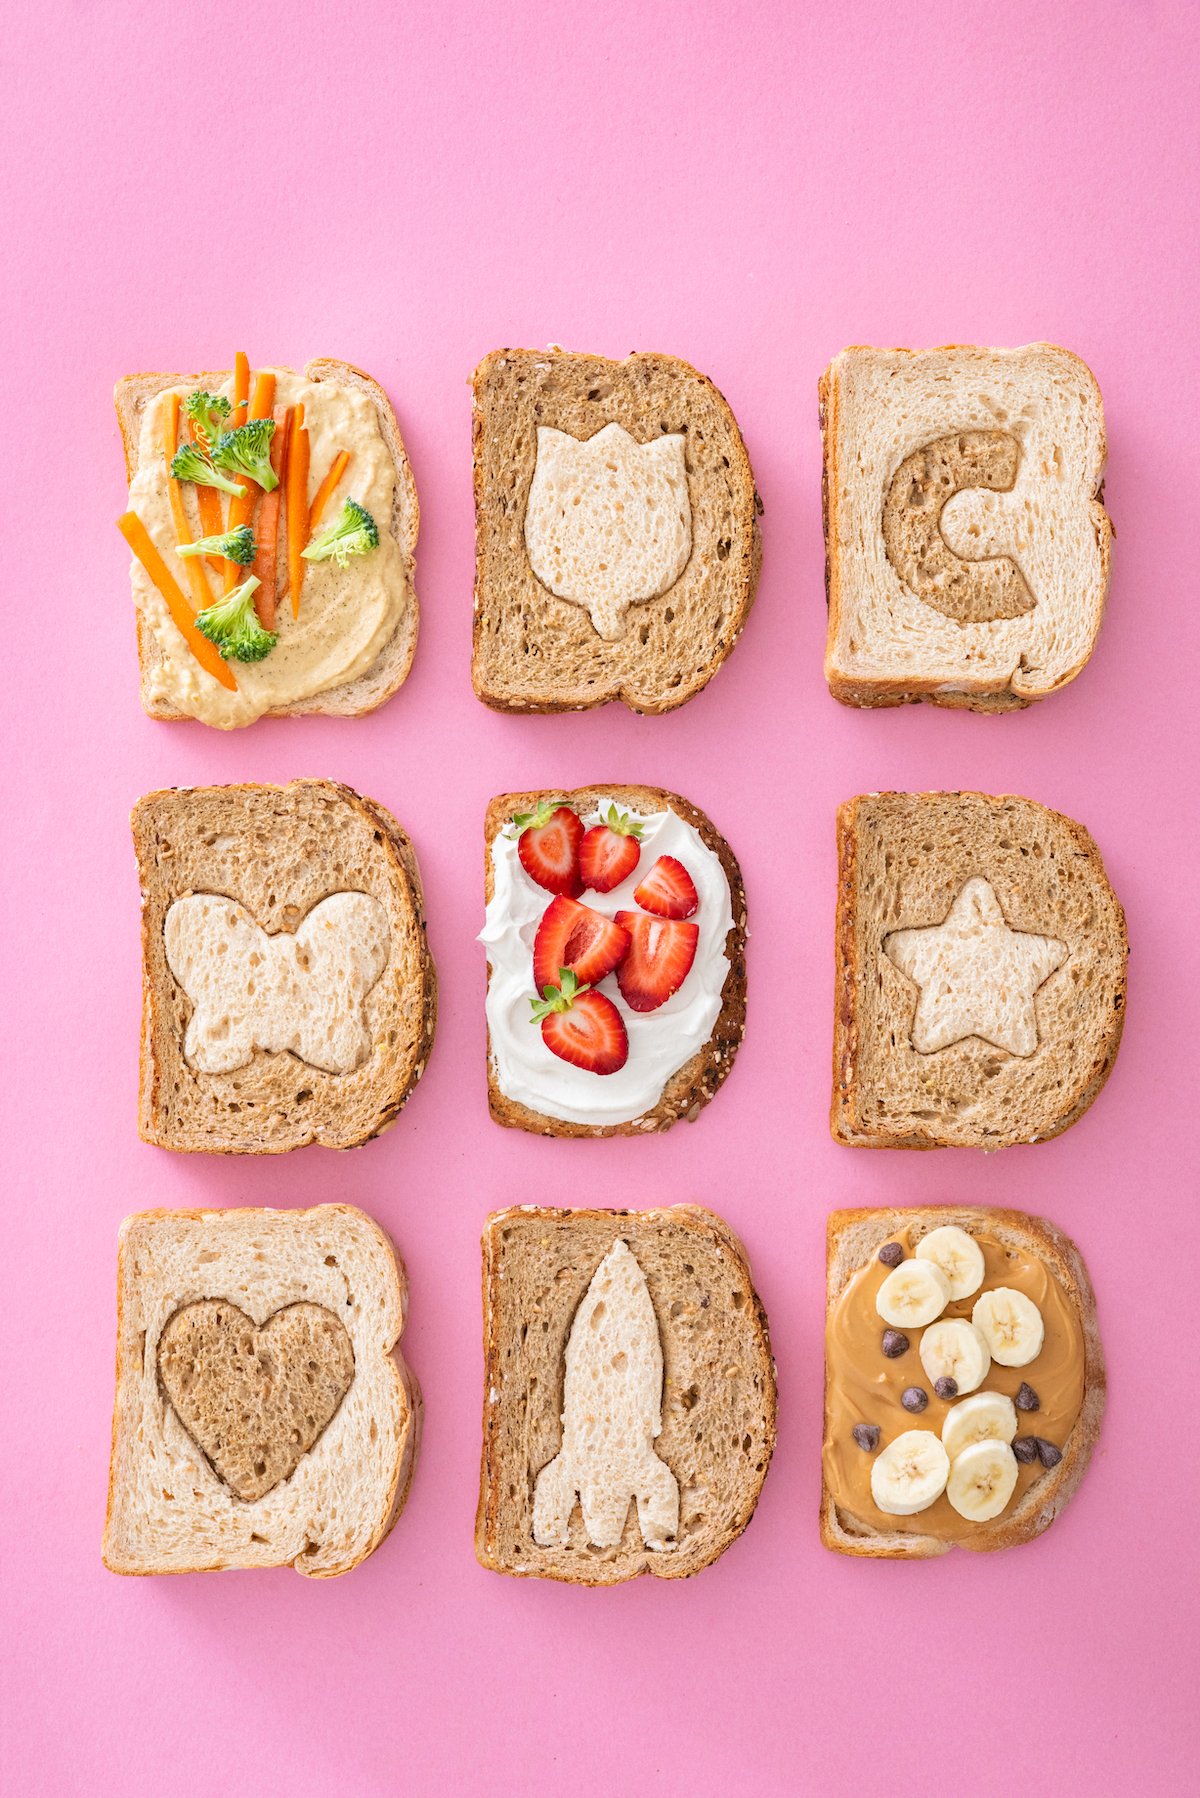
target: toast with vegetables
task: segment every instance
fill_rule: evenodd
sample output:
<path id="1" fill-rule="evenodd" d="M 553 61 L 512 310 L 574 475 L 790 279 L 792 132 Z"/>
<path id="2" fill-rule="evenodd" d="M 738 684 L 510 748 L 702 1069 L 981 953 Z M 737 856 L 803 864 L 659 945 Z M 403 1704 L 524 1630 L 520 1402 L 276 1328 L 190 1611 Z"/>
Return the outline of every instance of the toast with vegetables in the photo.
<path id="1" fill-rule="evenodd" d="M 310 363 L 301 376 L 283 368 L 253 371 L 240 353 L 231 372 L 131 375 L 117 383 L 115 398 L 130 487 L 129 508 L 119 525 L 131 549 L 143 707 L 153 718 L 195 718 L 219 728 L 235 728 L 266 715 L 363 715 L 395 694 L 411 668 L 419 624 L 413 569 L 419 514 L 412 474 L 393 410 L 380 386 L 354 366 L 328 358 Z"/>
<path id="2" fill-rule="evenodd" d="M 728 844 L 705 815 L 677 794 L 644 786 L 594 786 L 567 792 L 510 793 L 492 800 L 485 818 L 485 926 L 480 938 L 487 950 L 488 1102 L 496 1122 L 542 1134 L 574 1137 L 642 1134 L 666 1129 L 681 1117 L 693 1121 L 726 1079 L 742 1039 L 746 1008 L 746 900 L 740 869 Z"/>
<path id="3" fill-rule="evenodd" d="M 1094 1294 L 1080 1251 L 1054 1224 L 1022 1212 L 990 1208 L 942 1207 L 913 1210 L 843 1210 L 830 1215 L 827 1232 L 827 1313 L 821 1531 L 825 1546 L 843 1554 L 884 1558 L 930 1558 L 960 1547 L 979 1552 L 1028 1542 L 1047 1529 L 1075 1494 L 1096 1445 L 1106 1398 L 1106 1377 Z"/>

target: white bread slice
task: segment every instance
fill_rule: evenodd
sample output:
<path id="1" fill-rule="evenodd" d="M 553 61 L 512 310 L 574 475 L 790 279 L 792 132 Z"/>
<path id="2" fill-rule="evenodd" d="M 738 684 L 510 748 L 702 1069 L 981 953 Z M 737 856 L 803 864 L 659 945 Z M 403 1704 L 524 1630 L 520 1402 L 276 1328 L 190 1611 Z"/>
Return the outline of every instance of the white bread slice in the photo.
<path id="1" fill-rule="evenodd" d="M 775 1371 L 765 1320 L 742 1245 L 717 1215 L 696 1205 L 635 1212 L 518 1207 L 490 1215 L 483 1236 L 484 1371 L 483 1446 L 475 1549 L 481 1564 L 500 1572 L 594 1585 L 611 1585 L 647 1572 L 668 1580 L 692 1575 L 718 1558 L 750 1521 L 766 1476 L 777 1433 Z M 541 1544 L 535 1539 L 535 1497 L 541 1473 L 562 1467 L 565 1356 L 574 1321 L 598 1271 L 619 1242 L 625 1244 L 645 1280 L 657 1324 L 662 1361 L 661 1428 L 651 1448 L 658 1481 L 678 1491 L 678 1526 L 674 1543 L 655 1550 L 644 1541 L 636 1502 L 628 1502 L 610 1540 L 597 1546 L 570 1492 L 566 1537 Z M 624 1307 L 634 1332 L 642 1318 L 637 1304 Z M 579 1469 L 569 1466 L 563 1475 L 569 1486 Z"/>
<path id="2" fill-rule="evenodd" d="M 436 975 L 427 944 L 420 874 L 411 843 L 394 818 L 379 805 L 334 782 L 301 780 L 284 787 L 258 785 L 168 790 L 147 794 L 134 808 L 132 824 L 142 892 L 143 1012 L 139 1131 L 144 1140 L 175 1150 L 259 1154 L 281 1153 L 312 1141 L 342 1149 L 364 1142 L 392 1124 L 423 1071 L 431 1048 L 436 1015 Z M 255 1049 L 247 1061 L 227 1072 L 202 1072 L 185 1050 L 193 1003 L 170 969 L 164 931 L 173 903 L 190 893 L 217 894 L 236 901 L 267 934 L 299 931 L 321 901 L 341 892 L 365 893 L 383 909 L 389 932 L 386 965 L 362 1001 L 371 1052 L 347 1073 L 330 1072 L 285 1050 Z"/>
<path id="3" fill-rule="evenodd" d="M 1053 344 L 1035 343 L 1012 350 L 950 345 L 924 351 L 853 346 L 837 355 L 821 379 L 828 628 L 825 668 L 830 691 L 843 703 L 862 707 L 920 701 L 984 711 L 1012 710 L 1057 690 L 1078 675 L 1092 651 L 1104 612 L 1110 573 L 1112 527 L 1101 500 L 1106 449 L 1102 399 L 1094 378 L 1080 358 Z"/>
<path id="4" fill-rule="evenodd" d="M 403 1267 L 379 1225 L 351 1205 L 325 1205 L 305 1210 L 150 1211 L 129 1216 L 121 1227 L 118 1258 L 116 1393 L 103 1560 L 112 1571 L 126 1575 L 291 1565 L 304 1576 L 326 1577 L 350 1571 L 380 1544 L 404 1506 L 414 1465 L 422 1409 L 419 1391 L 396 1346 L 406 1321 L 407 1281 Z M 186 1307 L 217 1299 L 261 1327 L 289 1306 L 317 1307 L 348 1334 L 353 1354 L 353 1376 L 332 1417 L 291 1473 L 254 1500 L 241 1499 L 215 1469 L 167 1396 L 158 1352 L 163 1331 Z M 271 1350 L 263 1349 L 262 1415 L 253 1422 L 270 1431 Z"/>
<path id="5" fill-rule="evenodd" d="M 760 503 L 739 428 L 726 401 L 708 379 L 675 357 L 637 353 L 620 362 L 551 348 L 545 351 L 503 349 L 488 355 L 473 374 L 476 559 L 473 677 L 477 697 L 501 712 L 552 712 L 589 709 L 618 699 L 638 713 L 662 713 L 682 704 L 710 681 L 739 638 L 752 605 L 761 557 Z M 601 635 L 585 606 L 560 596 L 535 575 L 525 531 L 541 431 L 562 433 L 582 446 L 615 424 L 644 449 L 663 437 L 682 438 L 691 528 L 691 552 L 676 579 L 670 550 L 661 545 L 648 591 L 644 583 L 612 635 Z M 628 516 L 600 506 L 592 539 L 616 548 L 626 536 Z M 629 554 L 641 570 L 645 560 L 634 545 Z"/>
<path id="6" fill-rule="evenodd" d="M 982 1207 L 932 1207 L 913 1210 L 851 1209 L 831 1212 L 827 1223 L 826 1304 L 831 1311 L 851 1277 L 875 1257 L 881 1247 L 903 1229 L 918 1238 L 949 1224 L 974 1234 L 984 1231 L 1014 1251 L 1042 1260 L 1061 1286 L 1079 1318 L 1084 1347 L 1084 1386 L 1081 1412 L 1062 1449 L 1062 1461 L 1039 1476 L 1010 1508 L 992 1521 L 979 1524 L 962 1545 L 974 1551 L 997 1550 L 1030 1541 L 1045 1531 L 1067 1505 L 1082 1479 L 1098 1437 L 1106 1399 L 1107 1381 L 1094 1292 L 1080 1252 L 1070 1239 L 1047 1220 L 1018 1211 Z M 826 1547 L 848 1555 L 895 1559 L 932 1558 L 948 1552 L 956 1545 L 934 1536 L 899 1530 L 886 1532 L 838 1507 L 823 1477 L 820 1513 L 821 1536 Z M 825 1385 L 826 1426 L 830 1418 L 831 1372 L 827 1361 Z"/>
<path id="7" fill-rule="evenodd" d="M 1114 1065 L 1124 1020 L 1128 946 L 1124 915 L 1106 876 L 1098 848 L 1082 825 L 1027 798 L 972 793 L 883 793 L 857 797 L 838 809 L 839 868 L 832 1130 L 837 1141 L 854 1146 L 905 1148 L 976 1146 L 988 1149 L 1043 1140 L 1062 1132 L 1089 1107 Z M 966 894 L 986 882 L 1004 922 L 996 932 L 971 929 L 957 945 L 941 1015 L 956 1022 L 944 1046 L 923 1052 L 916 1047 L 926 988 L 903 971 L 907 932 L 942 932 Z M 1009 1036 L 1014 983 L 1024 973 L 1025 1020 L 1032 1003 L 1033 1048 Z M 986 1024 L 992 1040 L 971 1031 Z"/>
<path id="8" fill-rule="evenodd" d="M 371 666 L 353 680 L 267 712 L 264 716 L 362 716 L 376 709 L 396 693 L 407 677 L 415 654 L 419 622 L 419 608 L 414 584 L 415 552 L 419 526 L 419 509 L 412 471 L 393 408 L 379 383 L 353 365 L 331 358 L 320 358 L 307 364 L 303 373 L 309 381 L 331 381 L 365 391 L 374 404 L 381 430 L 397 471 L 391 531 L 401 549 L 406 569 L 405 602 L 400 624 Z M 127 376 L 117 382 L 114 395 L 129 482 L 137 471 L 143 412 L 147 404 L 162 390 L 182 385 L 213 390 L 229 378 L 229 370 L 197 373 L 144 373 Z M 187 717 L 158 693 L 151 677 L 162 658 L 155 639 L 139 613 L 136 621 L 142 707 L 152 717 L 175 720 Z"/>

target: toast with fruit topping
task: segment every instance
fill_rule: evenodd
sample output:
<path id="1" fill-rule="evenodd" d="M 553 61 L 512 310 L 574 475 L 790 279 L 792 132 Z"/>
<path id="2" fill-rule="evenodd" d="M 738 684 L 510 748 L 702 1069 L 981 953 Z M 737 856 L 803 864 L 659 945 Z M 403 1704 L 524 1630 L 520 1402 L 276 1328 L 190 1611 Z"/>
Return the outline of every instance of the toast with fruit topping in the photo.
<path id="1" fill-rule="evenodd" d="M 649 787 L 595 786 L 573 791 L 500 795 L 490 803 L 485 820 L 485 864 L 489 1107 L 497 1122 L 543 1134 L 567 1136 L 631 1135 L 664 1129 L 682 1117 L 694 1119 L 726 1078 L 744 1029 L 746 908 L 741 872 L 728 844 L 704 814 L 678 795 Z"/>
<path id="2" fill-rule="evenodd" d="M 473 682 L 479 699 L 507 713 L 582 710 L 619 700 L 638 713 L 661 713 L 681 705 L 708 684 L 736 644 L 751 609 L 761 560 L 759 517 L 762 510 L 740 431 L 728 405 L 709 379 L 670 355 L 636 354 L 618 362 L 552 348 L 544 352 L 506 349 L 487 355 L 472 377 L 476 547 Z"/>
<path id="3" fill-rule="evenodd" d="M 1046 1220 L 1017 1211 L 967 1206 L 909 1210 L 847 1210 L 831 1213 L 827 1230 L 827 1313 L 821 1532 L 825 1546 L 843 1554 L 884 1558 L 930 1558 L 958 1547 L 986 1551 L 1020 1545 L 1045 1531 L 1073 1497 L 1093 1452 L 1105 1404 L 1106 1376 L 1093 1289 L 1074 1242 Z"/>

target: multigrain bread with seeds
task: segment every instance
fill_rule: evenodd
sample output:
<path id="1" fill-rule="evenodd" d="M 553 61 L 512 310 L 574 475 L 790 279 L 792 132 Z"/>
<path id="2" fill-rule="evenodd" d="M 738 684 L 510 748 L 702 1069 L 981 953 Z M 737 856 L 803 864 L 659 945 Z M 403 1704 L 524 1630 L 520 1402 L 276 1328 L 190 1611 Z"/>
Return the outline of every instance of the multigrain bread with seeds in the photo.
<path id="1" fill-rule="evenodd" d="M 488 1101 L 492 1118 L 506 1126 L 564 1138 L 636 1135 L 665 1130 L 682 1118 L 693 1122 L 727 1079 L 745 1030 L 747 908 L 743 875 L 731 847 L 705 814 L 687 800 L 664 789 L 639 785 L 595 785 L 559 793 L 533 792 L 500 794 L 490 802 L 485 818 L 484 884 L 489 918 L 482 938 L 488 950 Z M 697 916 L 701 931 L 696 962 L 682 988 L 661 1011 L 639 1019 L 627 1013 L 632 1059 L 638 1055 L 640 1034 L 649 1022 L 657 1038 L 684 1004 L 690 1008 L 694 982 L 703 978 L 702 970 L 723 956 L 726 970 L 707 1005 L 714 1018 L 694 1050 L 675 1063 L 667 1052 L 662 1080 L 656 1079 L 623 1114 L 612 1085 L 626 1074 L 590 1078 L 590 1102 L 604 1109 L 604 1117 L 594 1122 L 561 1100 L 564 1081 L 578 1083 L 577 1074 L 546 1054 L 536 1093 L 530 1080 L 506 1074 L 501 1041 L 526 1040 L 536 1052 L 537 1036 L 531 1025 L 529 1001 L 536 997 L 530 954 L 534 919 L 514 941 L 497 916 L 496 847 L 512 843 L 514 817 L 534 811 L 540 802 L 557 797 L 585 820 L 597 818 L 600 805 L 610 803 L 646 820 L 669 814 L 664 827 L 684 831 L 675 846 L 687 860 L 696 857 L 695 873 L 705 890 Z M 613 894 L 582 893 L 587 905 L 612 908 L 624 888 Z M 629 887 L 658 852 L 649 840 Z M 508 982 L 507 948 L 519 959 L 518 977 Z M 552 895 L 532 891 L 534 913 L 543 910 Z M 627 1011 L 611 978 L 603 983 L 623 1012 Z"/>
<path id="2" fill-rule="evenodd" d="M 146 795 L 133 810 L 132 827 L 142 892 L 143 1002 L 139 1132 L 145 1141 L 183 1151 L 276 1154 L 314 1142 L 345 1149 L 368 1140 L 392 1124 L 426 1066 L 436 1021 L 437 978 L 426 939 L 423 891 L 412 843 L 389 811 L 336 782 L 302 779 L 283 787 L 260 785 L 165 790 Z M 308 938 L 331 920 L 320 908 L 334 896 L 367 911 L 376 933 L 376 963 L 360 971 L 360 931 L 336 917 L 315 943 Z M 214 915 L 197 917 L 190 942 L 179 930 L 206 895 Z M 286 1000 L 282 1017 L 267 1008 L 277 976 Z M 349 979 L 360 974 L 351 1017 L 347 1017 Z M 265 964 L 271 944 L 285 962 Z"/>
<path id="3" fill-rule="evenodd" d="M 1095 378 L 1078 356 L 1053 344 L 1035 343 L 1012 350 L 953 345 L 922 351 L 854 346 L 837 355 L 820 380 L 828 628 L 825 669 L 833 697 L 852 706 L 894 705 L 921 700 L 988 713 L 1021 708 L 1061 688 L 1079 673 L 1092 652 L 1106 607 L 1113 529 L 1102 502 L 1106 447 L 1103 405 Z"/>
<path id="4" fill-rule="evenodd" d="M 478 697 L 496 710 L 535 712 L 581 710 L 619 700 L 638 713 L 662 713 L 682 704 L 707 684 L 736 644 L 751 609 L 761 560 L 760 502 L 740 431 L 727 402 L 707 378 L 672 356 L 636 353 L 621 361 L 550 350 L 504 349 L 486 356 L 472 377 L 476 544 L 473 680 Z M 616 428 L 620 455 L 592 470 L 598 435 Z M 575 584 L 607 586 L 599 627 Z M 648 462 L 642 486 L 616 486 Z M 662 535 L 682 489 L 681 522 Z M 611 479 L 613 491 L 599 504 L 596 482 Z M 571 522 L 587 518 L 587 530 L 572 534 Z M 546 475 L 544 490 L 536 477 L 540 460 Z M 613 554 L 597 559 L 601 540 Z"/>
<path id="5" fill-rule="evenodd" d="M 403 599 L 398 625 L 370 666 L 350 680 L 270 709 L 265 716 L 362 716 L 378 708 L 396 693 L 408 676 L 415 653 L 420 615 L 414 581 L 419 509 L 412 471 L 393 407 L 377 381 L 353 365 L 333 358 L 319 358 L 305 365 L 304 378 L 315 383 L 332 382 L 367 396 L 394 466 L 395 484 L 390 531 L 398 546 L 402 565 Z M 230 370 L 196 373 L 141 373 L 124 377 L 116 383 L 114 398 L 123 445 L 127 479 L 131 484 L 140 466 L 142 425 L 146 407 L 161 392 L 179 386 L 214 391 L 230 379 Z M 189 716 L 160 691 L 155 676 L 163 658 L 154 634 L 139 608 L 137 616 L 137 640 L 143 709 L 153 718 L 180 719 Z"/>
<path id="6" fill-rule="evenodd" d="M 381 1544 L 403 1508 L 411 1481 L 423 1412 L 419 1389 L 398 1348 L 408 1306 L 406 1273 L 381 1227 L 352 1205 L 325 1205 L 305 1210 L 149 1211 L 125 1219 L 119 1238 L 116 1385 L 104 1561 L 121 1574 L 173 1573 L 290 1565 L 311 1578 L 348 1572 Z"/>
<path id="7" fill-rule="evenodd" d="M 910 1210 L 866 1209 L 833 1211 L 827 1225 L 825 1421 L 820 1527 L 825 1547 L 859 1557 L 914 1559 L 941 1556 L 955 1546 L 988 1552 L 1028 1542 L 1044 1532 L 1069 1503 L 1084 1475 L 1097 1441 L 1106 1400 L 1106 1373 L 1093 1287 L 1078 1247 L 1048 1220 L 1010 1209 L 946 1206 Z M 933 1231 L 958 1227 L 986 1247 L 990 1270 L 984 1288 L 1031 1274 L 1052 1302 L 1042 1353 L 1017 1367 L 991 1364 L 984 1385 L 1014 1396 L 1019 1433 L 1030 1440 L 1042 1429 L 1055 1431 L 1049 1452 L 1024 1462 L 1011 1500 L 996 1517 L 965 1526 L 941 1500 L 927 1509 L 927 1527 L 909 1518 L 903 1527 L 860 1500 L 861 1516 L 838 1498 L 837 1446 L 858 1413 L 844 1389 L 847 1334 L 838 1309 L 852 1281 L 884 1276 L 892 1262 L 880 1265 L 880 1249 L 912 1253 Z M 892 1360 L 879 1358 L 878 1335 L 883 1323 L 876 1317 L 875 1339 L 863 1347 L 876 1358 L 867 1372 L 867 1427 L 887 1418 L 875 1450 L 854 1445 L 852 1465 L 869 1466 L 866 1457 L 884 1447 L 896 1429 L 942 1429 L 948 1404 L 927 1391 L 927 1406 L 918 1413 L 884 1407 L 877 1368 L 885 1368 L 897 1389 L 911 1378 L 930 1385 L 918 1359 L 915 1329 L 911 1347 Z M 970 1296 L 954 1310 L 969 1317 Z M 1040 1372 L 1041 1362 L 1052 1357 L 1059 1365 Z M 1060 1388 L 1056 1404 L 1051 1381 Z"/>
<path id="8" fill-rule="evenodd" d="M 685 1578 L 713 1562 L 745 1528 L 755 1510 L 777 1434 L 775 1371 L 765 1317 L 741 1243 L 714 1212 L 688 1205 L 638 1212 L 518 1207 L 490 1215 L 483 1236 L 484 1377 L 483 1444 L 475 1552 L 483 1565 L 497 1571 L 593 1585 L 611 1585 L 647 1572 L 663 1578 Z M 652 1308 L 662 1362 L 655 1359 L 654 1331 L 632 1310 L 617 1349 L 622 1381 L 650 1365 L 651 1411 L 661 1402 L 661 1432 L 637 1431 L 639 1454 L 653 1464 L 672 1501 L 673 1538 L 652 1549 L 643 1536 L 636 1483 L 627 1497 L 619 1483 L 606 1495 L 578 1462 L 567 1470 L 565 1497 L 547 1543 L 535 1539 L 539 1476 L 561 1463 L 569 1400 L 569 1345 L 576 1315 L 590 1304 L 586 1335 L 596 1338 L 603 1306 L 591 1287 L 620 1243 L 630 1251 L 636 1299 Z M 627 1447 L 616 1402 L 605 1411 L 609 1434 L 595 1472 L 602 1488 L 613 1457 Z M 607 1510 L 616 1527 L 594 1531 L 617 1539 L 595 1544 L 572 1482 L 580 1477 L 595 1511 Z"/>
<path id="9" fill-rule="evenodd" d="M 907 1148 L 974 1146 L 989 1149 L 1044 1140 L 1066 1130 L 1090 1106 L 1114 1066 L 1124 1021 L 1128 944 L 1124 917 L 1094 840 L 1079 823 L 1027 798 L 969 793 L 885 793 L 860 796 L 839 807 L 832 1130 L 837 1141 L 853 1146 Z"/>

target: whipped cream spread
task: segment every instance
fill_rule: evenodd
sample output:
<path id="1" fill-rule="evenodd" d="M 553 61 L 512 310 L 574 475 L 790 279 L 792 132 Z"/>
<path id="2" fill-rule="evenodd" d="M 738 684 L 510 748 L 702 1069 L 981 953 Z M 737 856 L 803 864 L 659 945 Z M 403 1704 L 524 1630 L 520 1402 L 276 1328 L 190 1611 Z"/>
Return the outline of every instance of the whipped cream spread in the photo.
<path id="1" fill-rule="evenodd" d="M 723 864 L 693 826 L 669 809 L 652 814 L 630 813 L 643 827 L 639 862 L 627 880 L 607 894 L 584 890 L 580 902 L 609 917 L 619 910 L 638 910 L 632 893 L 660 855 L 678 858 L 692 876 L 700 900 L 693 920 L 700 928 L 695 961 L 681 987 L 655 1012 L 634 1013 L 621 997 L 615 974 L 605 977 L 598 989 L 612 999 L 627 1026 L 629 1053 L 625 1065 L 612 1074 L 598 1075 L 564 1062 L 547 1048 L 532 1017 L 530 1001 L 536 997 L 532 961 L 536 930 L 553 896 L 535 883 L 521 866 L 516 838 L 503 829 L 492 841 L 493 892 L 479 939 L 486 947 L 490 970 L 486 1007 L 494 1079 L 509 1100 L 565 1122 L 598 1127 L 634 1121 L 656 1105 L 670 1077 L 709 1041 L 721 1010 L 723 988 L 730 966 L 725 944 L 733 924 L 731 895 Z M 586 827 L 598 822 L 611 801 L 603 796 L 597 808 L 582 817 Z"/>

